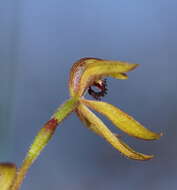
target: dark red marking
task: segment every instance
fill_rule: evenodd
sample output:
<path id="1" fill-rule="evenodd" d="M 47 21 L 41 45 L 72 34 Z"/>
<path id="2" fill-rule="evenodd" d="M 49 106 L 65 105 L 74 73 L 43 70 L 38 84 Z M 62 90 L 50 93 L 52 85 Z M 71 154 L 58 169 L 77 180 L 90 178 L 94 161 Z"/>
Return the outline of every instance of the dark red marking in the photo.
<path id="1" fill-rule="evenodd" d="M 91 96 L 97 100 L 101 100 L 101 97 L 104 97 L 107 93 L 108 88 L 107 90 L 107 84 L 106 79 L 103 79 L 98 82 L 94 82 L 90 87 L 89 85 L 88 92 Z M 93 86 L 97 87 L 100 91 L 96 92 L 92 89 L 92 85 Z"/>
<path id="2" fill-rule="evenodd" d="M 57 127 L 58 123 L 56 119 L 53 118 L 47 122 L 46 123 L 44 126 L 45 126 L 45 128 L 51 131 L 55 131 L 56 127 Z"/>

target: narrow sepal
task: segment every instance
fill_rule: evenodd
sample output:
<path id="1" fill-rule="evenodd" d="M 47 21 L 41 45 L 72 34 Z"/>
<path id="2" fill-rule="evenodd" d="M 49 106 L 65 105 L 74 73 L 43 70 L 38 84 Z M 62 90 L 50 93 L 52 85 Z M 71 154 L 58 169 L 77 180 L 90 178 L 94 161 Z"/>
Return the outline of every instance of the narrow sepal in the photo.
<path id="1" fill-rule="evenodd" d="M 138 138 L 146 140 L 152 140 L 159 139 L 162 135 L 162 133 L 158 134 L 158 133 L 153 132 L 146 128 L 138 122 L 132 117 L 127 114 L 116 107 L 112 105 L 105 102 L 92 101 L 84 99 L 80 100 L 86 105 L 98 112 L 102 114 L 108 118 L 114 125 L 129 135 Z"/>
<path id="2" fill-rule="evenodd" d="M 122 153 L 125 156 L 132 159 L 139 160 L 148 160 L 154 157 L 152 156 L 154 155 L 146 155 L 135 151 L 121 140 L 120 140 L 118 136 L 111 132 L 101 120 L 92 112 L 85 106 L 83 105 L 79 105 L 78 109 L 77 109 L 79 114 L 82 121 L 84 121 L 88 128 L 97 134 L 102 137 L 116 149 Z"/>
<path id="3" fill-rule="evenodd" d="M 88 111 L 82 106 L 84 105 L 79 105 L 76 111 L 77 116 L 78 116 L 81 121 L 82 122 L 84 123 L 86 127 L 96 134 L 104 138 L 104 137 L 100 131 L 100 130 L 97 129 L 93 123 L 94 122 L 92 122 L 87 118 L 88 117 L 84 115 L 84 113 Z M 84 111 L 85 109 L 85 112 Z M 117 137 L 117 134 L 116 135 Z"/>
<path id="4" fill-rule="evenodd" d="M 82 114 L 82 110 L 81 112 L 79 107 L 77 110 L 76 108 L 76 113 L 79 118 L 80 118 L 81 122 L 83 122 L 87 128 L 91 130 L 91 131 L 104 138 L 105 137 L 101 134 L 103 133 L 100 133 L 100 130 L 96 129 L 98 128 L 94 126 L 96 125 L 92 125 L 94 124 L 90 122 L 87 118 L 88 117 L 86 117 Z M 113 133 L 115 137 L 117 137 L 121 138 L 121 135 L 116 133 Z M 82 106 L 84 105 L 81 105 L 78 107 Z"/>

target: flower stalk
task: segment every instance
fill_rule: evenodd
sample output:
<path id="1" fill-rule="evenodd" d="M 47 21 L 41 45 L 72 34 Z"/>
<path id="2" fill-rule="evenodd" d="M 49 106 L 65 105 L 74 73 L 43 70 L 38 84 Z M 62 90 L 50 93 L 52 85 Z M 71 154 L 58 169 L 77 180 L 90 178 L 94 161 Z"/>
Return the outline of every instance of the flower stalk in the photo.
<path id="1" fill-rule="evenodd" d="M 49 121 L 45 124 L 43 128 L 41 128 L 34 140 L 27 153 L 26 157 L 23 162 L 22 165 L 17 172 L 17 175 L 12 185 L 10 190 L 18 190 L 20 187 L 25 177 L 27 172 L 31 166 L 33 162 L 37 159 L 41 152 L 45 147 L 48 143 L 49 141 L 52 137 L 59 123 L 61 123 L 76 107 L 78 103 L 78 102 L 77 98 L 72 98 L 68 100 L 62 105 L 61 105 L 53 115 Z"/>

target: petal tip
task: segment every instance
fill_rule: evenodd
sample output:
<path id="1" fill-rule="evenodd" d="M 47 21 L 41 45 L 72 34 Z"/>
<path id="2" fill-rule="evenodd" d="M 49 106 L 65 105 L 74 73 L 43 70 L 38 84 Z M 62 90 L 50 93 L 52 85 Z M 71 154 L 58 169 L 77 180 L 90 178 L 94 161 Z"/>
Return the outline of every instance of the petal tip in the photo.
<path id="1" fill-rule="evenodd" d="M 135 158 L 131 158 L 133 159 L 141 161 L 146 161 L 150 160 L 154 158 L 154 155 L 149 155 L 141 154 L 141 157 Z"/>
<path id="2" fill-rule="evenodd" d="M 139 153 L 136 155 L 128 155 L 122 154 L 123 156 L 129 159 L 140 161 L 146 161 L 150 160 L 154 158 L 154 155 L 150 155 Z"/>
<path id="3" fill-rule="evenodd" d="M 154 138 L 152 140 L 157 140 L 160 139 L 164 135 L 163 132 L 157 133 L 154 135 Z M 151 140 L 151 139 L 150 140 Z"/>
<path id="4" fill-rule="evenodd" d="M 150 160 L 154 158 L 154 155 L 145 155 L 147 156 L 143 157 L 142 161 Z"/>
<path id="5" fill-rule="evenodd" d="M 132 64 L 132 69 L 130 70 L 132 70 L 136 69 L 139 65 L 140 64 Z"/>

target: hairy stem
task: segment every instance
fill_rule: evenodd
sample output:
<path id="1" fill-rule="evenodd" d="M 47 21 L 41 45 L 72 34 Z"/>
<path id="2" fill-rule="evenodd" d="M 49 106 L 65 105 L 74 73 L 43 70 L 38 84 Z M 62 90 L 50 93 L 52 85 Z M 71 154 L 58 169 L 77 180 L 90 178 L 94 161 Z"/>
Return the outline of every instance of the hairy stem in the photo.
<path id="1" fill-rule="evenodd" d="M 65 103 L 61 105 L 53 115 L 49 121 L 43 126 L 38 133 L 29 149 L 25 158 L 21 166 L 18 170 L 17 175 L 10 189 L 11 190 L 18 190 L 20 187 L 25 177 L 28 170 L 31 166 L 32 164 L 37 158 L 40 154 L 41 152 L 48 143 L 51 138 L 53 135 L 56 129 L 58 124 L 62 122 L 76 107 L 78 104 L 78 99 L 73 97 L 65 102 Z"/>

